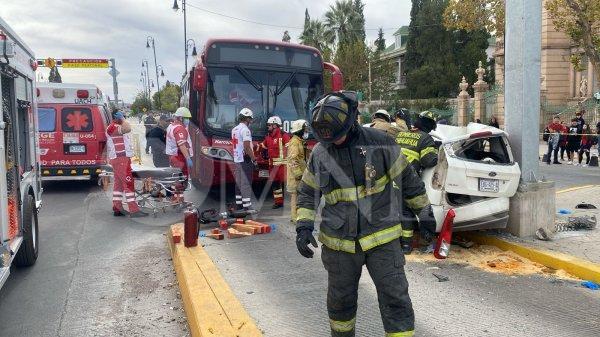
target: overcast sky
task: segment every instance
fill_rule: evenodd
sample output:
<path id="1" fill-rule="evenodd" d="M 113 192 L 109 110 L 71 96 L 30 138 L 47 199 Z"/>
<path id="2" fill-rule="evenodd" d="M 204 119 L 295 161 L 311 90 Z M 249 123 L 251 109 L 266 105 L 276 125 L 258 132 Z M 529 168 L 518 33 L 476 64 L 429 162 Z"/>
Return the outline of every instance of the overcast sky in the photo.
<path id="1" fill-rule="evenodd" d="M 172 10 L 173 0 L 1 0 L 0 15 L 25 41 L 34 52 L 37 58 L 116 58 L 120 97 L 130 103 L 141 88 L 140 77 L 142 59 L 149 60 L 154 78 L 154 61 L 151 49 L 146 49 L 146 36 L 155 37 L 158 63 L 164 67 L 165 78 L 160 78 L 161 86 L 167 80 L 179 83 L 184 69 L 183 17 L 181 10 L 176 13 Z M 303 25 L 305 7 L 312 18 L 320 18 L 334 1 L 302 0 L 238 0 L 187 0 L 188 37 L 195 40 L 199 52 L 205 40 L 210 37 L 233 37 L 275 39 L 280 40 L 285 29 L 289 31 L 293 42 L 297 42 Z M 392 34 L 398 27 L 409 24 L 410 0 L 365 0 L 367 38 L 370 42 L 377 37 L 377 27 L 384 27 L 387 45 L 393 42 Z M 60 69 L 63 82 L 86 83 L 95 83 L 113 98 L 112 81 L 107 69 Z M 194 7 L 202 8 L 210 11 L 247 20 L 292 28 L 274 27 L 245 22 L 206 12 Z M 39 68 L 46 79 L 48 74 L 47 68 Z"/>

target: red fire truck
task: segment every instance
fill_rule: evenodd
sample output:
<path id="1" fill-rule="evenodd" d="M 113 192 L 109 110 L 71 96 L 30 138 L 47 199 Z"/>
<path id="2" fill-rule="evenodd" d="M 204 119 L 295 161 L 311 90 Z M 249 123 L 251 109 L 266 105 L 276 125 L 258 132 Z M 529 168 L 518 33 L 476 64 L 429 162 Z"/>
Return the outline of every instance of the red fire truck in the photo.
<path id="1" fill-rule="evenodd" d="M 36 108 L 35 93 L 35 71 L 37 67 L 33 53 L 4 21 L 0 18 L 0 91 L 1 95 L 0 118 L 0 288 L 10 274 L 10 269 L 13 262 L 18 266 L 29 266 L 34 264 L 38 255 L 38 211 L 42 203 L 42 191 L 40 178 L 38 149 L 36 136 L 38 129 L 37 120 L 34 113 Z"/>
<path id="2" fill-rule="evenodd" d="M 324 71 L 331 72 L 332 90 L 341 90 L 343 85 L 342 73 L 337 66 L 323 61 L 321 54 L 316 48 L 278 41 L 235 39 L 209 39 L 206 43 L 203 51 L 191 70 L 185 76 L 182 83 L 182 105 L 189 107 L 193 115 L 190 132 L 195 152 L 193 169 L 191 173 L 192 182 L 196 185 L 208 187 L 233 182 L 232 171 L 233 158 L 230 137 L 231 130 L 237 123 L 237 115 L 242 108 L 250 108 L 254 113 L 254 119 L 250 126 L 254 142 L 262 141 L 267 132 L 266 121 L 271 116 L 279 116 L 283 122 L 283 130 L 288 132 L 291 121 L 299 119 L 310 120 L 310 112 L 316 101 L 324 92 Z M 255 180 L 269 177 L 268 162 L 258 155 L 260 169 L 255 172 Z"/>

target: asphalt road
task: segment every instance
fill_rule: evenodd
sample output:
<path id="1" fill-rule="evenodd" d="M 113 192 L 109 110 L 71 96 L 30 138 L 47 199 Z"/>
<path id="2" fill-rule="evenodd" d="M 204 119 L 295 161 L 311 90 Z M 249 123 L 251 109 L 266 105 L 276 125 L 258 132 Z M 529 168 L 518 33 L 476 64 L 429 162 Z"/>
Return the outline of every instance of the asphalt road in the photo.
<path id="1" fill-rule="evenodd" d="M 567 161 L 563 161 L 561 165 L 555 164 L 549 165 L 545 163 L 540 163 L 540 174 L 548 180 L 555 181 L 556 191 L 571 187 L 587 185 L 596 185 L 600 184 L 600 167 L 586 167 L 567 165 Z"/>
<path id="2" fill-rule="evenodd" d="M 180 220 L 181 215 L 171 210 L 154 218 L 138 220 L 112 217 L 108 195 L 95 185 L 72 182 L 45 184 L 44 206 L 40 215 L 40 255 L 35 267 L 15 269 L 0 292 L 0 336 L 184 336 L 188 334 L 185 318 L 164 236 L 169 224 Z M 462 265 L 409 262 L 406 267 L 416 314 L 418 336 L 596 336 L 600 335 L 600 294 L 580 287 L 576 283 L 539 277 L 514 277 L 492 274 Z M 328 332 L 325 305 L 326 274 L 319 260 L 320 250 L 312 260 L 303 259 L 295 250 L 293 229 L 288 226 L 286 210 L 270 210 L 271 199 L 255 204 L 267 221 L 277 223 L 279 228 L 275 233 L 238 242 L 230 241 L 219 242 L 203 239 L 206 249 L 246 308 L 267 336 L 327 336 Z M 360 285 L 358 336 L 377 336 L 382 334 L 375 290 L 366 270 Z M 548 179 L 557 181 L 557 189 L 574 186 L 600 183 L 598 168 L 585 168 L 563 165 L 541 166 L 541 173 Z M 221 209 L 224 205 L 218 195 L 192 191 L 188 196 L 200 207 Z M 431 273 L 435 271 L 450 277 L 450 281 L 439 283 Z"/>
<path id="3" fill-rule="evenodd" d="M 583 288 L 576 282 L 544 276 L 512 276 L 487 272 L 469 265 L 450 261 L 438 262 L 415 260 L 410 257 L 405 267 L 416 317 L 416 336 L 432 337 L 461 336 L 519 336 L 594 337 L 600 335 L 600 292 Z M 285 211 L 262 210 L 259 221 L 278 224 L 275 233 L 240 239 L 217 241 L 202 237 L 201 242 L 233 290 L 266 337 L 330 336 L 326 307 L 327 276 L 320 260 L 320 247 L 312 260 L 300 256 L 295 247 L 295 232 L 287 222 Z M 359 288 L 357 323 L 357 337 L 384 336 L 376 290 L 364 267 Z M 433 273 L 448 277 L 449 281 L 439 282 Z"/>
<path id="4" fill-rule="evenodd" d="M 32 267 L 20 269 L 14 268 L 8 280 L 0 292 L 0 336 L 187 336 L 187 325 L 181 301 L 178 296 L 178 289 L 164 234 L 168 224 L 177 219 L 172 212 L 157 219 L 147 218 L 140 220 L 113 217 L 108 196 L 100 188 L 89 183 L 44 183 L 43 207 L 39 219 L 40 251 L 37 263 Z"/>

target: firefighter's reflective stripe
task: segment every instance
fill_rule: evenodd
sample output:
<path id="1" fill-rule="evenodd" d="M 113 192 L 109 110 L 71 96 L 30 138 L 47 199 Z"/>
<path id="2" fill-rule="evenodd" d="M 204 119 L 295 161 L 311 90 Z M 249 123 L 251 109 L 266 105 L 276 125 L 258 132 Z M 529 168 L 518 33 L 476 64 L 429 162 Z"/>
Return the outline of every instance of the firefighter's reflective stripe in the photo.
<path id="1" fill-rule="evenodd" d="M 337 332 L 348 332 L 353 330 L 355 326 L 356 321 L 356 317 L 354 317 L 354 318 L 348 321 L 338 321 L 331 319 L 330 320 L 330 325 L 331 329 Z"/>
<path id="2" fill-rule="evenodd" d="M 410 337 L 414 336 L 414 330 L 408 330 L 410 331 L 398 332 L 391 332 L 393 333 L 388 332 L 386 333 L 386 337 Z"/>
<path id="3" fill-rule="evenodd" d="M 429 205 L 429 200 L 426 194 L 422 194 L 412 198 L 408 199 L 404 199 L 409 208 L 413 210 L 420 210 Z"/>
<path id="4" fill-rule="evenodd" d="M 393 226 L 366 236 L 359 239 L 359 242 L 363 251 L 365 251 L 392 241 L 401 237 L 402 227 L 399 223 L 398 225 Z"/>
<path id="5" fill-rule="evenodd" d="M 282 189 L 278 189 L 273 191 L 274 198 L 283 198 L 283 191 Z"/>
<path id="6" fill-rule="evenodd" d="M 424 157 L 426 155 L 431 153 L 436 154 L 437 154 L 437 149 L 433 147 L 428 147 L 420 151 L 420 157 Z"/>
<path id="7" fill-rule="evenodd" d="M 318 189 L 318 186 L 317 186 L 314 174 L 312 173 L 307 169 L 308 170 L 305 170 L 302 177 L 302 181 L 306 184 L 313 189 Z"/>
<path id="8" fill-rule="evenodd" d="M 412 237 L 413 235 L 413 230 L 402 230 L 402 237 L 409 238 L 407 237 Z"/>
<path id="9" fill-rule="evenodd" d="M 388 173 L 389 178 L 393 180 L 394 179 L 398 176 L 402 174 L 402 173 L 408 165 L 408 162 L 401 156 L 399 156 L 389 170 Z"/>
<path id="10" fill-rule="evenodd" d="M 401 148 L 402 153 L 406 156 L 409 162 L 411 163 L 415 161 L 419 161 L 421 156 L 420 155 L 418 152 L 411 150 L 407 148 L 403 147 L 404 148 Z"/>
<path id="11" fill-rule="evenodd" d="M 355 253 L 355 242 L 351 240 L 340 239 L 329 236 L 320 231 L 318 238 L 321 243 L 331 249 L 337 251 L 341 251 L 349 253 Z"/>
<path id="12" fill-rule="evenodd" d="M 298 208 L 297 212 L 297 216 L 296 221 L 306 220 L 310 221 L 314 221 L 315 216 L 315 212 L 316 211 L 305 208 Z"/>
<path id="13" fill-rule="evenodd" d="M 353 188 L 345 188 L 332 190 L 331 192 L 324 195 L 325 201 L 329 204 L 335 204 L 339 202 L 350 202 L 383 192 L 386 186 L 390 181 L 389 174 L 381 177 L 375 181 L 371 187 L 367 188 L 363 185 Z M 404 160 L 400 160 L 400 163 L 405 162 Z M 398 170 L 393 168 L 395 173 Z"/>

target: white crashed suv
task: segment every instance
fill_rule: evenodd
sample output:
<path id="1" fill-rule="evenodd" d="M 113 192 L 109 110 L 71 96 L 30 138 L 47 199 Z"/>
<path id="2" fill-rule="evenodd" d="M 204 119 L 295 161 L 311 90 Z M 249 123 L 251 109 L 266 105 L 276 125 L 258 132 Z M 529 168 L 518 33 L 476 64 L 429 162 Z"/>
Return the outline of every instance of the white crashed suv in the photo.
<path id="1" fill-rule="evenodd" d="M 516 192 L 520 178 L 520 168 L 513 158 L 506 134 L 503 130 L 477 123 L 471 123 L 465 127 L 438 125 L 436 130 L 430 133 L 436 142 L 441 143 L 437 166 L 423 171 L 422 175 L 437 223 L 437 231 L 440 231 L 446 212 L 450 209 L 455 209 L 454 231 L 505 228 L 508 222 L 509 200 Z"/>

